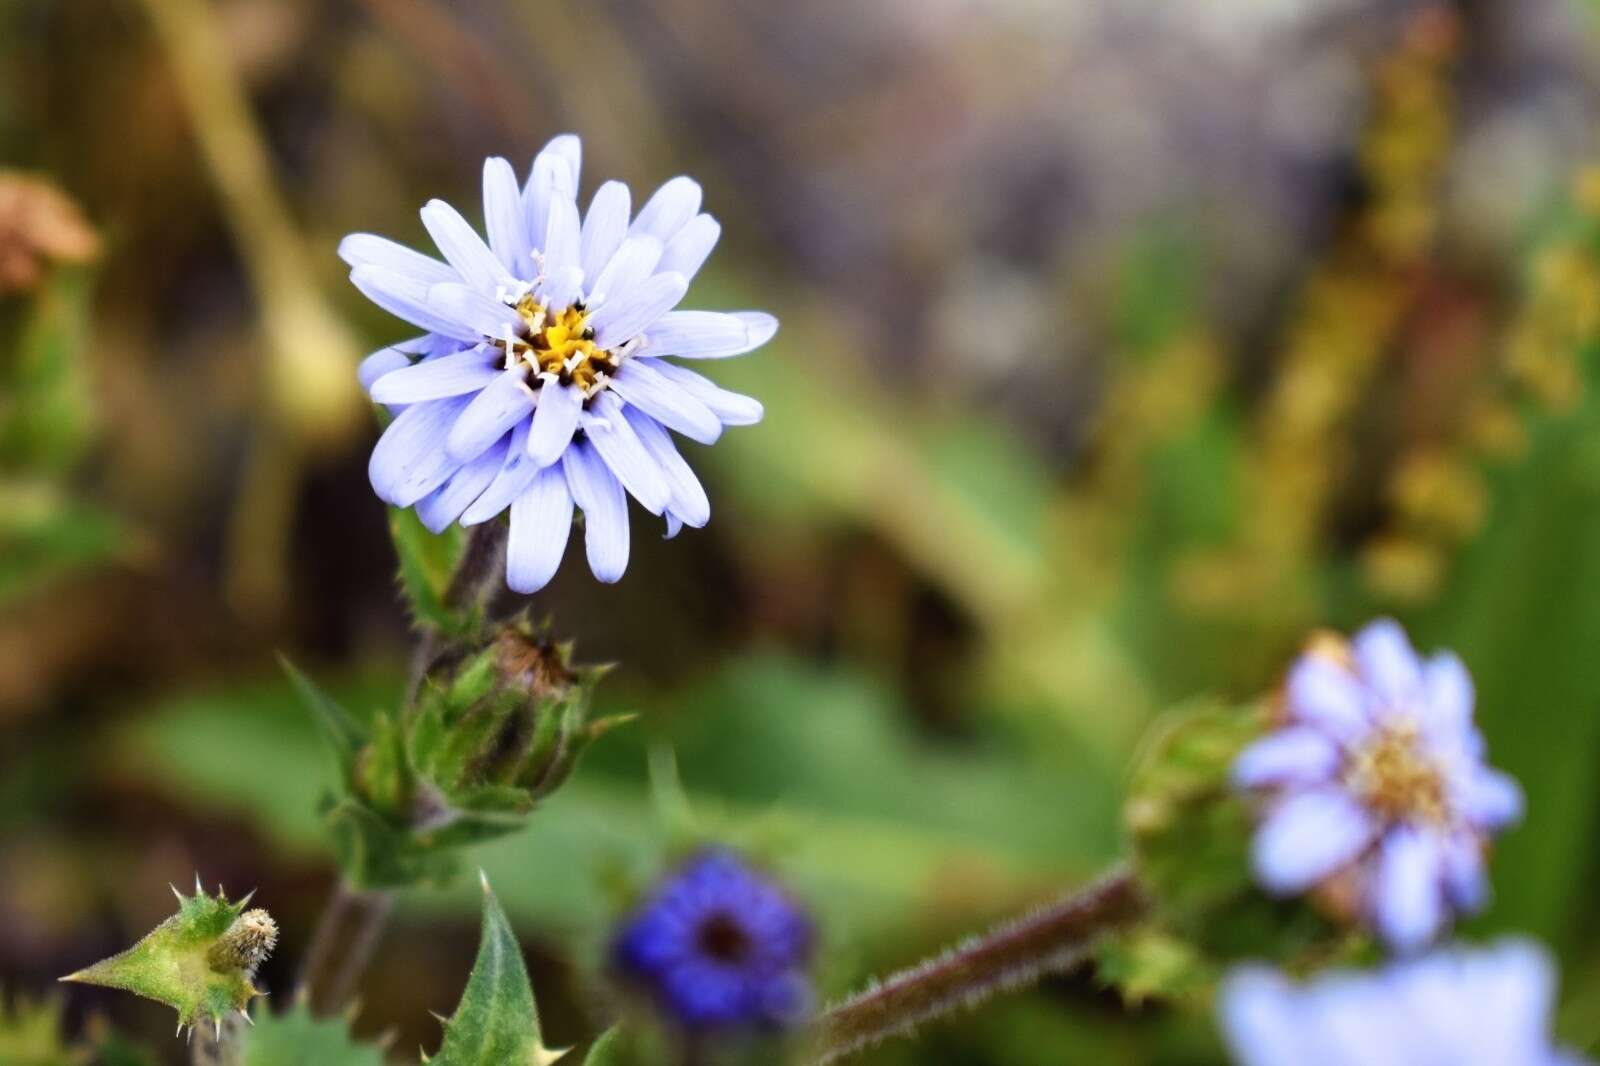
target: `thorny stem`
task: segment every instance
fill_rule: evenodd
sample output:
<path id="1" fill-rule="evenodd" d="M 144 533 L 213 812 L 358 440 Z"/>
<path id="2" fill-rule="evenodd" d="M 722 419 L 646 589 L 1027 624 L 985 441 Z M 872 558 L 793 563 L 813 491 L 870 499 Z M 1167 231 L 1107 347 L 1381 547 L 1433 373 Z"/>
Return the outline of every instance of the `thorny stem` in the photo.
<path id="1" fill-rule="evenodd" d="M 1146 914 L 1150 903 L 1130 872 L 1120 869 L 1094 884 L 925 963 L 895 975 L 826 1011 L 818 1021 L 816 1064 L 823 1066 L 894 1036 L 909 1034 L 918 1024 L 975 1006 L 998 993 L 1030 984 L 1047 975 L 1062 972 L 1079 963 L 1102 936 L 1133 923 Z"/>
<path id="2" fill-rule="evenodd" d="M 374 953 L 393 906 L 393 893 L 387 890 L 364 891 L 353 888 L 341 879 L 326 903 L 299 973 L 297 994 L 306 997 L 313 1014 L 324 1016 L 337 1012 L 349 998 Z M 505 523 L 493 520 L 474 527 L 444 598 L 447 608 L 491 600 L 502 579 L 506 533 Z M 430 629 L 418 642 L 411 661 L 407 705 L 413 703 L 422 681 L 439 651 L 439 635 Z"/>

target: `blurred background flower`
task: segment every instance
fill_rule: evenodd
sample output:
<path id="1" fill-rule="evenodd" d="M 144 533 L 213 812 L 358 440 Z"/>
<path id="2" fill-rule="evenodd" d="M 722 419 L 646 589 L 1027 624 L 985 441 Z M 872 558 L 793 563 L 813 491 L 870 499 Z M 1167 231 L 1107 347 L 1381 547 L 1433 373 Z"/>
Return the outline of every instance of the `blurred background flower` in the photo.
<path id="1" fill-rule="evenodd" d="M 0 161 L 57 190 L 0 230 L 0 258 L 31 276 L 0 298 L 0 982 L 31 995 L 157 924 L 175 877 L 259 886 L 283 933 L 262 985 L 286 990 L 335 873 L 314 805 L 336 772 L 274 661 L 282 650 L 359 716 L 397 703 L 409 638 L 385 516 L 365 484 L 377 424 L 355 377 L 359 357 L 408 333 L 343 282 L 338 238 L 365 229 L 424 246 L 418 203 L 475 200 L 480 177 L 460 159 L 527 158 L 558 131 L 582 132 L 587 168 L 644 188 L 694 173 L 726 232 L 695 284 L 694 307 L 771 309 L 785 328 L 757 358 L 718 363 L 707 376 L 766 404 L 763 424 L 683 452 L 717 502 L 717 521 L 667 542 L 636 529 L 627 582 L 609 587 L 568 566 L 535 601 L 592 660 L 623 662 L 598 693 L 596 715 L 638 711 L 518 833 L 480 849 L 526 947 L 550 1047 L 584 1043 L 605 1020 L 593 986 L 612 913 L 661 867 L 672 806 L 646 755 L 670 749 L 701 828 L 763 857 L 816 912 L 823 1000 L 1085 878 L 1121 853 L 1125 767 L 1153 714 L 1201 691 L 1245 699 L 1273 686 L 1309 629 L 1397 615 L 1420 646 L 1455 648 L 1476 681 L 1478 720 L 1496 765 L 1525 784 L 1527 820 L 1496 843 L 1494 908 L 1466 932 L 1522 928 L 1552 946 L 1564 974 L 1556 1032 L 1579 1048 L 1600 1037 L 1600 936 L 1593 913 L 1600 744 L 1600 401 L 1600 190 L 1593 8 L 1580 0 L 908 1 L 773 6 L 712 0 L 611 3 L 409 0 L 14 0 L 0 5 Z M 1085 976 L 1061 980 L 859 1061 L 930 1064 L 1195 1061 L 1221 1053 L 1210 1028 L 1158 995 L 1131 1013 Z M 471 960 L 478 899 L 468 887 L 404 896 L 361 994 L 360 1035 L 397 1029 L 396 1049 L 437 1042 L 426 1012 L 454 1002 Z M 130 998 L 73 996 L 66 1026 L 103 1012 L 179 1062 L 165 1018 Z"/>

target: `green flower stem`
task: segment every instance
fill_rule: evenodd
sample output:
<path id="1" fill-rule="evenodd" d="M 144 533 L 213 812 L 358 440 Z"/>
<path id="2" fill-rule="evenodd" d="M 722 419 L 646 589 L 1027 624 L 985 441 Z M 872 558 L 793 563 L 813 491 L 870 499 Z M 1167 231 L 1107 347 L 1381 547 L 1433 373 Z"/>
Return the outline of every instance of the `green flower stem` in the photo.
<path id="1" fill-rule="evenodd" d="M 297 994 L 306 998 L 314 1015 L 327 1016 L 336 1013 L 346 1003 L 371 960 L 393 907 L 393 892 L 386 890 L 358 891 L 341 879 L 323 910 L 300 971 Z M 497 520 L 475 526 L 445 595 L 445 607 L 456 607 L 472 601 L 491 602 L 502 586 L 507 524 Z M 420 637 L 410 663 L 407 706 L 414 703 L 422 681 L 439 652 L 439 635 L 431 629 Z"/>
<path id="2" fill-rule="evenodd" d="M 889 978 L 826 1011 L 818 1021 L 816 1063 L 832 1063 L 889 1038 L 909 1034 L 920 1024 L 980 1004 L 996 994 L 1030 985 L 1045 976 L 1074 967 L 1103 936 L 1133 924 L 1149 911 L 1148 899 L 1129 871 L 1117 870 L 1096 883 L 1032 913 L 999 926 L 990 933 Z"/>

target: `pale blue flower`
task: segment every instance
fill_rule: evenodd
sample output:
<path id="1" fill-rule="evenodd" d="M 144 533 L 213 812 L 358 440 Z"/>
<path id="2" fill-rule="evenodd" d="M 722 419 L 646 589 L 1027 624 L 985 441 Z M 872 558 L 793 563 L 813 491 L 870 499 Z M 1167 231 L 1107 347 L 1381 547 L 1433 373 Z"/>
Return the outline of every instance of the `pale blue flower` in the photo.
<path id="1" fill-rule="evenodd" d="M 1257 881 L 1276 895 L 1297 895 L 1338 877 L 1371 926 L 1395 949 L 1414 950 L 1427 945 L 1449 926 L 1454 916 L 1481 908 L 1488 894 L 1483 854 L 1489 837 L 1520 817 L 1523 796 L 1513 780 L 1485 765 L 1483 740 L 1473 723 L 1474 686 L 1462 662 L 1447 652 L 1422 661 L 1397 623 L 1385 620 L 1368 625 L 1345 648 L 1315 648 L 1296 662 L 1284 685 L 1282 726 L 1242 752 L 1233 769 L 1234 783 L 1264 795 L 1264 816 L 1252 846 Z"/>
<path id="2" fill-rule="evenodd" d="M 1546 953 L 1529 942 L 1509 941 L 1484 949 L 1451 948 L 1389 964 L 1382 972 L 1331 972 L 1299 986 L 1271 970 L 1254 966 L 1238 969 L 1225 980 L 1218 1001 L 1219 1021 L 1234 1058 L 1242 1066 L 1579 1066 L 1587 1060 L 1553 1046 L 1548 1025 L 1556 978 Z"/>
<path id="3" fill-rule="evenodd" d="M 596 578 L 617 581 L 630 555 L 627 495 L 667 522 L 668 534 L 709 521 L 710 501 L 668 431 L 708 445 L 728 426 L 759 422 L 762 406 L 664 358 L 715 359 L 746 353 L 770 340 L 777 320 L 761 312 L 674 311 L 721 234 L 717 221 L 700 211 L 701 187 L 688 177 L 673 178 L 633 214 L 628 188 L 615 180 L 601 185 L 583 214 L 576 203 L 582 150 L 577 136 L 563 135 L 540 151 L 524 184 L 502 158 L 485 162 L 483 184 L 486 242 L 453 207 L 434 199 L 420 213 L 443 262 L 371 234 L 351 234 L 339 246 L 355 286 L 376 303 L 427 333 L 373 354 L 360 367 L 362 384 L 396 415 L 373 452 L 368 472 L 377 495 L 397 507 L 413 507 L 431 529 L 477 524 L 510 510 L 507 581 L 515 591 L 534 592 L 552 577 L 564 552 L 575 508 L 584 512 L 586 554 Z"/>

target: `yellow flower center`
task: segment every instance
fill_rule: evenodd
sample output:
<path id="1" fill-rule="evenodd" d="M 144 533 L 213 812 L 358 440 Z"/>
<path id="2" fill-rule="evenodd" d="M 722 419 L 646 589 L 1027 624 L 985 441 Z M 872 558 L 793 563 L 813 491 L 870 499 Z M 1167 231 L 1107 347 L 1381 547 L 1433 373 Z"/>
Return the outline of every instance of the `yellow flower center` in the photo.
<path id="1" fill-rule="evenodd" d="M 588 313 L 582 304 L 578 303 L 552 314 L 530 294 L 522 297 L 514 307 L 526 327 L 526 336 L 497 340 L 496 345 L 506 352 L 508 369 L 521 361 L 530 371 L 530 387 L 539 375 L 550 375 L 563 385 L 575 384 L 588 396 L 598 392 L 616 371 L 619 363 L 613 354 L 596 346 L 594 329 L 588 325 Z"/>
<path id="2" fill-rule="evenodd" d="M 1421 751 L 1418 744 L 1418 730 L 1414 721 L 1406 719 L 1384 727 L 1352 756 L 1346 772 L 1346 782 L 1353 792 L 1372 810 L 1390 819 L 1444 823 L 1448 816 L 1444 779 L 1438 766 Z"/>

